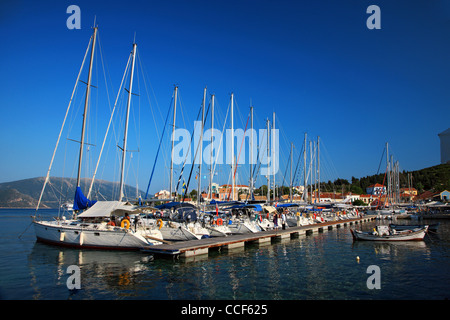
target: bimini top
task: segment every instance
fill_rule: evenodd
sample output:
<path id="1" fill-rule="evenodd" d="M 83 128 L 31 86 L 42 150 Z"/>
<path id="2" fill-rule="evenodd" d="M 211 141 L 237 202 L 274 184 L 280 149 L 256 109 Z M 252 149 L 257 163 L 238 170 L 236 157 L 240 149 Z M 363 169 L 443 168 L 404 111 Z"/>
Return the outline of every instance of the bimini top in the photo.
<path id="1" fill-rule="evenodd" d="M 170 209 L 174 208 L 176 209 L 185 207 L 189 207 L 193 208 L 196 207 L 192 204 L 185 202 L 170 202 L 168 203 L 163 204 L 156 206 L 155 207 L 155 208 L 160 209 Z"/>
<path id="2" fill-rule="evenodd" d="M 126 213 L 131 213 L 135 211 L 136 207 L 127 202 L 111 201 L 97 201 L 94 205 L 82 213 L 78 215 L 79 218 L 102 217 L 109 217 L 112 215 L 120 215 Z"/>

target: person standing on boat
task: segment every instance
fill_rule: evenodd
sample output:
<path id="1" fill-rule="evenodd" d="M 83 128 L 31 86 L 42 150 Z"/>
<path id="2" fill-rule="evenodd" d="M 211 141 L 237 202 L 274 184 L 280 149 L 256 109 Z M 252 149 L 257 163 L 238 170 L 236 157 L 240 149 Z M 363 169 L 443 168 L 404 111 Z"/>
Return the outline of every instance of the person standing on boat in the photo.
<path id="1" fill-rule="evenodd" d="M 139 215 L 136 215 L 134 218 L 135 233 L 137 230 L 137 229 L 139 222 Z"/>
<path id="2" fill-rule="evenodd" d="M 277 231 L 278 227 L 278 217 L 277 212 L 275 212 L 273 218 L 274 229 L 276 229 Z"/>
<path id="3" fill-rule="evenodd" d="M 282 229 L 285 230 L 286 226 L 286 209 L 284 210 L 283 211 L 281 215 Z"/>

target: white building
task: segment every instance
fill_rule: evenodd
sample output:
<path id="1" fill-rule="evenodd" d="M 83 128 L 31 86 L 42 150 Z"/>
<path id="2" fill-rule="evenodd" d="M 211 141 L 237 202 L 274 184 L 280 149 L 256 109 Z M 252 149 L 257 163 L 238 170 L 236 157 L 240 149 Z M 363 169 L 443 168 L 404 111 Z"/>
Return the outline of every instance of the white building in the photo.
<path id="1" fill-rule="evenodd" d="M 450 162 L 450 128 L 446 130 L 438 134 L 438 135 L 440 139 L 440 150 L 441 160 L 441 164 L 444 164 Z"/>
<path id="2" fill-rule="evenodd" d="M 382 195 L 386 194 L 386 187 L 380 184 L 376 183 L 376 184 L 370 186 L 366 188 L 366 193 L 372 195 Z"/>
<path id="3" fill-rule="evenodd" d="M 166 190 L 160 190 L 159 192 L 155 194 L 155 198 L 160 199 L 169 199 L 170 197 L 170 192 Z"/>

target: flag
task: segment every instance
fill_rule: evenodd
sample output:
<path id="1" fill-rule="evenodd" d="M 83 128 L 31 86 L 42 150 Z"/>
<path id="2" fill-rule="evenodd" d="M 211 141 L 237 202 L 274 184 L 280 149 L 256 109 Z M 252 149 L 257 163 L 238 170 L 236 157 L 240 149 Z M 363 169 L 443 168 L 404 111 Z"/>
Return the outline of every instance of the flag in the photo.
<path id="1" fill-rule="evenodd" d="M 218 206 L 216 202 L 216 215 L 218 218 Z"/>
<path id="2" fill-rule="evenodd" d="M 182 190 L 183 196 L 186 194 L 187 189 L 184 179 L 183 180 Z"/>

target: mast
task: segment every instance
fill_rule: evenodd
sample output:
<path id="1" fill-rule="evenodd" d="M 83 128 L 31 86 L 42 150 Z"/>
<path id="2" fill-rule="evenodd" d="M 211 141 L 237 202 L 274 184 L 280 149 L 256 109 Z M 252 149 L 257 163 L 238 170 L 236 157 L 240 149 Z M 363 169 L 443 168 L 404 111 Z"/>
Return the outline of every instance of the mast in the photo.
<path id="1" fill-rule="evenodd" d="M 128 96 L 126 116 L 124 135 L 122 154 L 121 174 L 120 183 L 119 201 L 122 201 L 124 194 L 123 190 L 124 188 L 124 174 L 125 164 L 127 145 L 127 138 L 128 130 L 129 116 L 131 100 L 133 80 L 134 75 L 135 57 L 137 44 L 134 42 L 132 52 L 132 62 L 130 76 L 130 80 L 128 92 Z"/>
<path id="2" fill-rule="evenodd" d="M 389 155 L 388 148 L 388 144 L 386 141 L 386 161 L 387 165 L 386 169 L 387 179 L 387 188 L 385 198 L 385 207 L 387 202 L 388 204 L 390 193 L 390 189 L 389 185 L 390 183 L 390 172 Z"/>
<path id="3" fill-rule="evenodd" d="M 211 201 L 213 192 L 212 193 L 213 174 L 213 160 L 212 162 L 213 156 L 213 142 L 214 134 L 213 136 L 214 122 L 214 104 L 215 96 L 216 95 L 212 94 L 211 99 L 211 140 L 210 159 L 210 193 L 209 197 Z"/>
<path id="4" fill-rule="evenodd" d="M 291 141 L 291 151 L 290 168 L 290 201 L 292 204 L 293 200 L 292 190 L 293 186 L 293 182 L 292 177 L 293 179 L 292 173 L 293 157 L 293 144 Z"/>
<path id="5" fill-rule="evenodd" d="M 314 202 L 312 202 L 313 192 L 313 160 L 313 156 L 312 158 L 313 152 L 312 146 L 312 142 L 311 139 L 309 144 L 310 146 L 310 170 L 311 179 L 310 186 L 311 204 Z"/>
<path id="6" fill-rule="evenodd" d="M 307 177 L 306 162 L 307 158 L 306 154 L 307 142 L 307 134 L 305 131 L 304 138 L 304 145 L 303 149 L 304 163 L 304 182 L 303 197 L 305 202 L 307 202 Z"/>
<path id="7" fill-rule="evenodd" d="M 272 140 L 271 148 L 272 160 L 271 158 L 272 165 L 273 183 L 273 189 L 274 191 L 273 200 L 275 200 L 276 194 L 276 187 L 275 168 L 275 125 L 275 112 L 273 112 L 273 116 L 272 131 L 272 136 L 271 134 Z"/>
<path id="8" fill-rule="evenodd" d="M 268 168 L 267 173 L 267 202 L 270 203 L 270 188 L 271 190 L 270 183 L 270 174 L 269 170 L 270 152 L 270 124 L 269 119 L 266 120 L 267 132 L 267 164 Z"/>
<path id="9" fill-rule="evenodd" d="M 61 137 L 67 118 L 73 99 L 76 90 L 78 85 L 79 79 L 83 69 L 85 61 L 89 51 L 90 46 L 91 48 L 92 37 L 91 35 L 81 66 L 75 83 L 72 93 L 64 118 L 57 140 L 46 176 L 44 182 L 38 201 L 36 208 L 36 212 L 38 210 L 42 199 L 43 194 L 50 177 L 50 174 L 55 156 L 56 152 L 58 148 Z"/>
<path id="10" fill-rule="evenodd" d="M 207 88 L 205 86 L 204 90 L 202 106 L 202 118 L 201 129 L 199 145 L 200 147 L 200 152 L 199 159 L 200 157 L 199 170 L 198 188 L 197 197 L 197 203 L 200 204 L 201 200 L 201 177 L 203 157 L 202 151 L 203 149 L 203 140 L 204 122 L 205 104 L 206 96 L 206 92 Z"/>
<path id="11" fill-rule="evenodd" d="M 78 165 L 77 182 L 77 187 L 80 187 L 81 174 L 81 170 L 83 154 L 85 135 L 85 129 L 86 123 L 87 111 L 89 104 L 90 91 L 92 74 L 93 61 L 96 41 L 96 37 L 98 28 L 94 27 L 93 39 L 90 60 L 89 71 L 88 76 L 86 93 L 84 111 L 83 116 L 83 120 L 81 136 L 80 144 L 79 159 Z"/>
<path id="12" fill-rule="evenodd" d="M 235 198 L 234 196 L 235 180 L 234 167 L 235 163 L 234 162 L 234 125 L 233 112 L 234 114 L 233 108 L 234 110 L 233 101 L 233 93 L 231 93 L 231 157 L 232 162 L 231 166 L 232 172 L 232 186 L 231 190 L 232 194 L 232 198 L 233 202 Z"/>
<path id="13" fill-rule="evenodd" d="M 318 201 L 320 204 L 320 136 L 318 136 L 317 141 L 317 152 L 318 170 Z"/>
<path id="14" fill-rule="evenodd" d="M 170 196 L 168 197 L 172 198 L 173 177 L 173 164 L 174 144 L 174 134 L 175 128 L 176 114 L 176 110 L 177 96 L 178 86 L 175 86 L 174 91 L 174 105 L 173 120 L 173 124 L 171 140 L 172 140 L 171 153 L 170 175 L 170 183 L 169 181 L 170 186 L 169 188 Z"/>
<path id="15" fill-rule="evenodd" d="M 313 158 L 314 160 L 313 165 L 314 183 L 314 200 L 315 204 L 317 202 L 317 198 L 316 194 L 317 190 L 317 146 L 316 141 L 313 141 L 313 148 L 314 154 Z"/>
<path id="16" fill-rule="evenodd" d="M 253 187 L 253 169 L 252 171 L 253 165 L 253 106 L 250 107 L 251 119 L 251 128 L 250 135 L 251 133 L 250 142 L 250 185 L 250 199 L 252 199 L 254 185 Z"/>
<path id="17" fill-rule="evenodd" d="M 391 174 L 391 204 L 393 205 L 396 200 L 396 171 L 395 164 L 393 159 L 393 155 L 391 154 L 390 158 Z"/>

